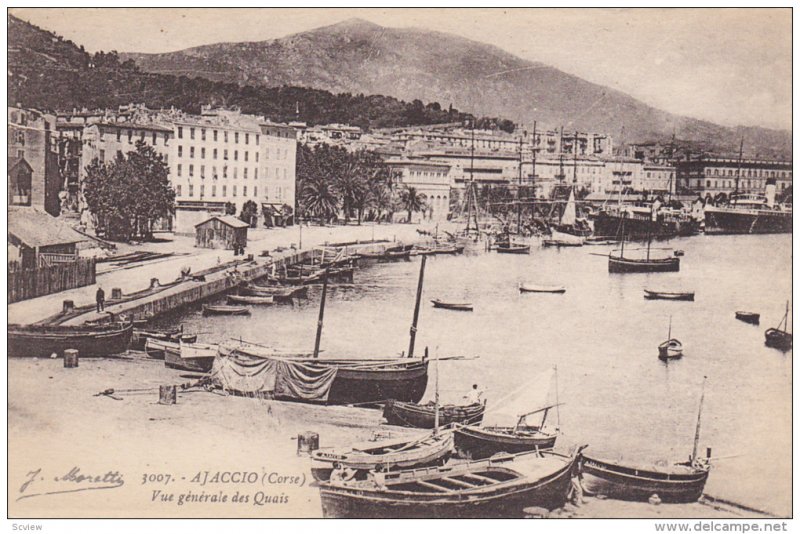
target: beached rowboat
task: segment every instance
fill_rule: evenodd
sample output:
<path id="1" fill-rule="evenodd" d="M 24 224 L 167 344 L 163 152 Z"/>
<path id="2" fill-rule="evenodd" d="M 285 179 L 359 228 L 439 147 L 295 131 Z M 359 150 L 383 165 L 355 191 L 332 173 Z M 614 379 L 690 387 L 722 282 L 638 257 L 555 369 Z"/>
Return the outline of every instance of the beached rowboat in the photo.
<path id="1" fill-rule="evenodd" d="M 433 402 L 423 405 L 412 403 L 402 402 L 395 400 L 390 400 L 384 405 L 383 415 L 389 424 L 393 425 L 420 428 L 435 428 L 435 406 Z M 467 425 L 479 423 L 483 418 L 485 410 L 485 404 L 473 404 L 468 406 L 450 405 L 439 405 L 439 426 L 446 426 L 452 423 L 458 423 Z"/>
<path id="2" fill-rule="evenodd" d="M 473 311 L 473 305 L 470 303 L 454 303 L 446 302 L 436 299 L 431 300 L 434 307 L 437 308 L 452 310 L 457 311 Z"/>
<path id="3" fill-rule="evenodd" d="M 8 355 L 12 357 L 48 357 L 54 353 L 62 357 L 65 349 L 77 349 L 80 357 L 98 357 L 114 355 L 126 351 L 130 342 L 133 330 L 133 322 L 121 323 L 115 323 L 86 326 L 63 326 L 9 325 L 7 331 Z"/>
<path id="4" fill-rule="evenodd" d="M 250 313 L 248 308 L 241 306 L 217 305 L 203 305 L 203 315 L 249 315 Z"/>

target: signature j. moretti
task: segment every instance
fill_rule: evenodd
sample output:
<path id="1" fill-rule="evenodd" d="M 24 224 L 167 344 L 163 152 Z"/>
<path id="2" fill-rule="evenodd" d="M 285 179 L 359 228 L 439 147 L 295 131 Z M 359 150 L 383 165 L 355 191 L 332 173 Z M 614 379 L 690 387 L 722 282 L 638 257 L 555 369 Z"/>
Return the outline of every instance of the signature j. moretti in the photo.
<path id="1" fill-rule="evenodd" d="M 30 471 L 26 474 L 24 482 L 20 486 L 17 501 L 27 498 L 40 496 L 89 491 L 104 490 L 118 488 L 124 485 L 124 477 L 119 471 L 110 470 L 102 474 L 84 474 L 79 467 L 75 466 L 63 475 L 51 477 L 42 472 L 42 467 Z"/>

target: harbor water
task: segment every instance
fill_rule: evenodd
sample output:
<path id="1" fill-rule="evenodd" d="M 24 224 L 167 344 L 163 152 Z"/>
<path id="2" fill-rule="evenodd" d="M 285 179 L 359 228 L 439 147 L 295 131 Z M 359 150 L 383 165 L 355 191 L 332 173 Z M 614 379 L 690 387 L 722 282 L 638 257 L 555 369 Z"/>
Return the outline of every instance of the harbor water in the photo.
<path id="1" fill-rule="evenodd" d="M 700 440 L 700 454 L 710 447 L 716 459 L 706 490 L 708 494 L 785 516 L 791 512 L 791 440 L 792 356 L 764 346 L 764 329 L 778 325 L 791 294 L 791 235 L 684 237 L 652 244 L 654 256 L 668 252 L 656 249 L 668 247 L 684 250 L 679 273 L 608 274 L 606 257 L 611 245 L 557 249 L 533 247 L 530 255 L 473 254 L 428 258 L 416 347 L 419 356 L 427 346 L 432 357 L 464 356 L 477 358 L 439 363 L 441 398 L 457 402 L 475 382 L 482 388 L 489 403 L 551 367 L 558 366 L 558 398 L 563 404 L 555 414 L 564 436 L 563 444 L 588 444 L 591 454 L 613 460 L 624 458 L 636 463 L 684 461 L 691 455 L 703 379 L 707 377 Z M 329 288 L 322 338 L 322 357 L 398 357 L 407 351 L 420 259 L 409 262 L 372 265 L 356 271 L 355 284 Z M 202 317 L 200 305 L 157 321 L 162 326 L 183 324 L 186 332 L 198 332 L 201 342 L 221 342 L 234 338 L 288 350 L 313 351 L 320 292 L 315 286 L 307 299 L 294 304 L 252 308 L 251 317 Z M 684 343 L 684 358 L 666 363 L 657 358 L 657 345 L 667 338 L 670 316 L 673 336 Z M 695 302 L 650 301 L 643 298 L 643 290 L 696 291 Z M 566 286 L 565 294 L 519 294 L 519 283 Z M 433 309 L 430 299 L 473 303 L 473 313 Z M 735 320 L 734 313 L 741 310 L 761 313 L 760 327 Z M 430 380 L 426 398 L 431 398 L 434 379 Z M 628 243 L 626 250 L 644 245 Z"/>

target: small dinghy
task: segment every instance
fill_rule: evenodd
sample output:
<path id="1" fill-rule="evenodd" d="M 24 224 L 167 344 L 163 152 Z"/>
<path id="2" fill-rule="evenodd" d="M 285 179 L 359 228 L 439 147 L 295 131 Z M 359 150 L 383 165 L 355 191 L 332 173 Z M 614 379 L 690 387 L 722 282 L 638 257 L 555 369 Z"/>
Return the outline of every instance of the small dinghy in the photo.
<path id="1" fill-rule="evenodd" d="M 583 246 L 583 242 L 577 241 L 568 241 L 557 239 L 544 239 L 541 244 L 545 247 L 578 247 Z"/>
<path id="2" fill-rule="evenodd" d="M 281 299 L 302 298 L 307 297 L 308 291 L 308 286 L 289 287 L 277 286 L 264 286 L 253 284 L 249 284 L 240 289 L 240 294 L 249 296 L 264 297 L 272 297 L 277 300 Z"/>
<path id="3" fill-rule="evenodd" d="M 562 286 L 546 286 L 531 284 L 523 284 L 525 283 L 519 285 L 519 291 L 522 293 L 564 293 L 566 290 L 566 288 Z"/>
<path id="4" fill-rule="evenodd" d="M 681 342 L 675 338 L 671 338 L 671 316 L 670 318 L 670 324 L 668 334 L 668 339 L 658 346 L 659 358 L 663 360 L 678 359 L 683 356 L 683 347 Z"/>
<path id="5" fill-rule="evenodd" d="M 274 304 L 274 300 L 273 296 L 255 296 L 233 295 L 228 295 L 227 299 L 228 303 L 233 304 L 267 305 Z"/>
<path id="6" fill-rule="evenodd" d="M 498 253 L 513 254 L 530 254 L 530 245 L 523 245 L 510 243 L 508 244 L 501 244 L 497 245 L 495 249 Z"/>
<path id="7" fill-rule="evenodd" d="M 437 299 L 431 300 L 434 307 L 444 309 L 459 311 L 473 311 L 473 305 L 470 303 L 455 303 L 445 302 Z"/>
<path id="8" fill-rule="evenodd" d="M 645 289 L 644 292 L 644 297 L 649 300 L 663 300 L 686 301 L 694 301 L 695 292 L 675 292 L 653 291 Z"/>
<path id="9" fill-rule="evenodd" d="M 248 308 L 241 306 L 219 305 L 203 305 L 203 315 L 207 316 L 210 315 L 249 315 L 250 313 Z"/>
<path id="10" fill-rule="evenodd" d="M 735 314 L 735 318 L 741 321 L 751 324 L 755 325 L 759 325 L 760 321 L 760 314 L 752 312 L 741 311 L 737 311 Z"/>
<path id="11" fill-rule="evenodd" d="M 792 333 L 788 331 L 788 314 L 789 304 L 787 300 L 786 312 L 783 318 L 776 328 L 771 328 L 765 331 L 765 345 L 785 352 L 792 349 L 793 339 Z"/>

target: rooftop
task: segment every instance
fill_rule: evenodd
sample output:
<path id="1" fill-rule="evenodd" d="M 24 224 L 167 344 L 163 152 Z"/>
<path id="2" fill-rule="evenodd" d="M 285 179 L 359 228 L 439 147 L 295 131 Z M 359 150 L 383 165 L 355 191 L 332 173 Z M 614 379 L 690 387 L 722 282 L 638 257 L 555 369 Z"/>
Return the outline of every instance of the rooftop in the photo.
<path id="1" fill-rule="evenodd" d="M 75 231 L 71 227 L 46 213 L 30 207 L 9 207 L 8 220 L 8 235 L 14 237 L 26 246 L 31 248 L 61 244 L 75 243 L 86 240 L 84 236 Z"/>
<path id="2" fill-rule="evenodd" d="M 216 215 L 209 218 L 202 222 L 195 225 L 195 227 L 202 225 L 212 220 L 217 219 L 225 224 L 234 228 L 246 228 L 250 226 L 234 216 L 230 215 Z"/>

